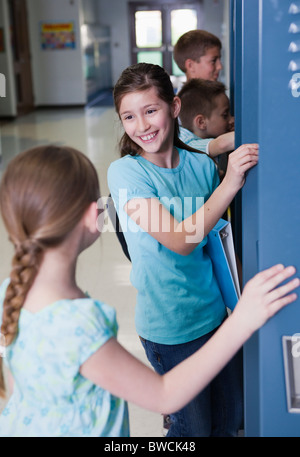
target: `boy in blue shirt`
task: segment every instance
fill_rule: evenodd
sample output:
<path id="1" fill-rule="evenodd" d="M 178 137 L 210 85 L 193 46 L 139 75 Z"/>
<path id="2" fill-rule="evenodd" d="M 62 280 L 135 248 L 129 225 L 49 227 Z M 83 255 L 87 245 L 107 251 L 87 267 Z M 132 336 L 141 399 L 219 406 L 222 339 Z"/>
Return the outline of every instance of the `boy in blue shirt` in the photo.
<path id="1" fill-rule="evenodd" d="M 180 121 L 181 119 L 180 134 L 180 139 L 186 144 L 194 148 L 202 151 L 213 157 L 234 150 L 235 135 L 233 130 L 234 122 L 230 112 L 230 107 L 229 100 L 225 92 L 225 88 L 224 84 L 218 81 L 211 81 L 200 79 L 192 79 L 186 82 L 178 94 L 181 100 Z"/>

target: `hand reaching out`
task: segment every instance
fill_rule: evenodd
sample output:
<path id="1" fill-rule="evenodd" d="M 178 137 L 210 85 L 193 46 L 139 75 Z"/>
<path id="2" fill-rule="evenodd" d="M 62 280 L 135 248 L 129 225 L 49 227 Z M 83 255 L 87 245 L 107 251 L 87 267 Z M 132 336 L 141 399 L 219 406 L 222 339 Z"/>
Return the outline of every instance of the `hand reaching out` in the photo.
<path id="1" fill-rule="evenodd" d="M 130 354 L 113 338 L 95 352 L 81 367 L 80 371 L 83 376 L 114 394 L 155 412 L 169 413 L 179 410 L 193 399 L 221 370 L 250 336 L 262 325 L 281 308 L 296 299 L 296 293 L 289 293 L 300 285 L 300 280 L 296 278 L 283 285 L 279 285 L 296 272 L 294 267 L 285 268 L 281 265 L 277 265 L 269 269 L 259 273 L 247 283 L 240 299 L 234 311 L 224 322 L 208 342 L 192 355 L 161 377 Z M 116 366 L 120 376 L 116 376 Z"/>
<path id="2" fill-rule="evenodd" d="M 255 331 L 264 324 L 276 313 L 283 307 L 297 299 L 297 294 L 291 292 L 300 285 L 300 278 L 295 278 L 283 285 L 280 284 L 297 272 L 293 266 L 285 267 L 280 264 L 272 267 L 259 273 L 255 276 L 246 284 L 241 297 L 233 313 L 239 313 L 242 325 L 249 329 L 251 333 Z"/>

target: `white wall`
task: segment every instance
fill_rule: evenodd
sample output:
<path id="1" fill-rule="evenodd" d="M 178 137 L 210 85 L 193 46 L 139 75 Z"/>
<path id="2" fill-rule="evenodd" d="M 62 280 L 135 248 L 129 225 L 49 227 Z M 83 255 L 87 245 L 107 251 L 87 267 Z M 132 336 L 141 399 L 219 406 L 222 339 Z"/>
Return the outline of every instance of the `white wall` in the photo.
<path id="1" fill-rule="evenodd" d="M 68 105 L 85 104 L 86 100 L 86 94 L 85 83 L 83 73 L 83 66 L 80 36 L 80 17 L 81 5 L 80 0 L 27 0 L 32 60 L 32 68 L 35 104 L 36 106 L 49 105 Z M 45 22 L 56 23 L 54 22 L 74 22 L 75 26 L 76 49 L 65 50 L 42 50 L 40 36 L 40 23 Z"/>
<path id="2" fill-rule="evenodd" d="M 0 53 L 0 73 L 4 74 L 6 83 L 5 91 L 6 95 L 5 97 L 0 97 L 0 116 L 6 117 L 16 116 L 16 95 L 14 79 L 13 64 L 13 59 L 12 52 L 10 44 L 10 35 L 8 15 L 8 9 L 7 0 L 0 0 L 0 28 L 3 28 L 4 32 L 4 36 L 5 52 Z"/>
<path id="3" fill-rule="evenodd" d="M 128 10 L 128 1 L 124 0 L 97 0 L 98 10 L 98 20 L 100 24 L 110 26 L 112 43 L 112 67 L 113 83 L 114 85 L 124 68 L 131 64 L 130 59 L 130 36 Z M 223 0 L 203 0 L 203 28 L 218 36 L 222 40 L 223 6 Z M 135 2 L 140 0 L 131 0 Z"/>

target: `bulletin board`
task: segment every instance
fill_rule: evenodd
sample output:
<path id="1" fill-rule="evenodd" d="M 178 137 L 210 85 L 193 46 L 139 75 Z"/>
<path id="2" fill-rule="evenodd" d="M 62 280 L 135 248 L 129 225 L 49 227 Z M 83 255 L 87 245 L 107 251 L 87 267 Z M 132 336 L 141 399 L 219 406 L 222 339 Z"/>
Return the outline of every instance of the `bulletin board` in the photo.
<path id="1" fill-rule="evenodd" d="M 74 22 L 66 22 L 62 23 L 40 23 L 41 41 L 41 50 L 59 50 L 74 49 L 76 48 L 75 33 Z"/>

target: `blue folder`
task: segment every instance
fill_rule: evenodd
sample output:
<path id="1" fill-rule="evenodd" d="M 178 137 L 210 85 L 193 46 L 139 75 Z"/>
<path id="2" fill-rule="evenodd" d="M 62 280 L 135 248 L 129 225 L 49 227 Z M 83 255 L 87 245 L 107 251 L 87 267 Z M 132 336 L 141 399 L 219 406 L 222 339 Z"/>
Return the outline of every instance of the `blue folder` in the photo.
<path id="1" fill-rule="evenodd" d="M 221 218 L 215 226 L 207 236 L 207 244 L 205 247 L 207 253 L 212 261 L 214 273 L 216 277 L 224 302 L 227 308 L 233 310 L 240 296 L 240 291 L 237 268 L 232 234 L 231 223 Z"/>

